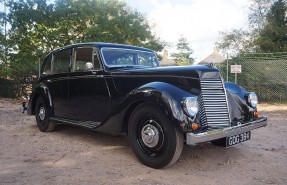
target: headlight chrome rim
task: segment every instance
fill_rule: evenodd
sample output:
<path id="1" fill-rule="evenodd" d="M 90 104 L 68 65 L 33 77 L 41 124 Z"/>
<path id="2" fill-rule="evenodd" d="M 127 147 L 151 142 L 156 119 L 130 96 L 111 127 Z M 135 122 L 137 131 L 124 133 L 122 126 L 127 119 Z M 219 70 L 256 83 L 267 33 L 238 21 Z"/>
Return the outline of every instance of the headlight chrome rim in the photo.
<path id="1" fill-rule="evenodd" d="M 256 108 L 258 103 L 258 96 L 255 94 L 257 93 L 251 92 L 248 94 L 248 102 L 251 107 Z"/>
<path id="2" fill-rule="evenodd" d="M 183 99 L 182 103 L 185 113 L 189 116 L 194 117 L 198 112 L 198 102 L 197 97 L 187 97 Z"/>

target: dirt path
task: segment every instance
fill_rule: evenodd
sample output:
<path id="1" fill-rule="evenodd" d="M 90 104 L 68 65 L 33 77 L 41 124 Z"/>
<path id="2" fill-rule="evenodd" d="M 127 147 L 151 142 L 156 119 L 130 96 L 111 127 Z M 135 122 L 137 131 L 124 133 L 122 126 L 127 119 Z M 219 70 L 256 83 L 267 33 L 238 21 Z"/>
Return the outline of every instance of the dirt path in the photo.
<path id="1" fill-rule="evenodd" d="M 167 169 L 157 170 L 142 165 L 137 159 L 130 148 L 126 137 L 116 137 L 102 134 L 83 129 L 70 126 L 58 126 L 55 132 L 47 133 L 40 132 L 35 124 L 34 118 L 20 113 L 19 101 L 0 99 L 0 184 L 70 184 L 185 184 L 199 184 L 203 185 L 218 184 L 248 185 L 253 184 L 287 184 L 287 106 L 261 105 L 259 109 L 268 117 L 268 126 L 251 132 L 251 140 L 228 149 L 215 146 L 209 143 L 199 145 L 192 147 L 185 146 L 179 161 Z"/>

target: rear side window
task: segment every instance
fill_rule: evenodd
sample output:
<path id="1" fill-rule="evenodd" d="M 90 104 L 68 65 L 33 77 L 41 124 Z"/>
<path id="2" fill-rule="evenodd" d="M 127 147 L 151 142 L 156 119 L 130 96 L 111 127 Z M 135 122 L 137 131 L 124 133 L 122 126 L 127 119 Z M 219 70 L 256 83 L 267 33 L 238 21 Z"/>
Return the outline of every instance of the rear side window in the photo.
<path id="1" fill-rule="evenodd" d="M 70 49 L 66 49 L 55 53 L 54 55 L 52 69 L 52 73 L 55 74 L 60 73 L 64 73 L 69 72 L 70 58 L 71 51 Z"/>
<path id="2" fill-rule="evenodd" d="M 43 70 L 42 74 L 46 75 L 51 74 L 52 74 L 52 55 L 49 55 L 45 60 L 43 66 Z"/>

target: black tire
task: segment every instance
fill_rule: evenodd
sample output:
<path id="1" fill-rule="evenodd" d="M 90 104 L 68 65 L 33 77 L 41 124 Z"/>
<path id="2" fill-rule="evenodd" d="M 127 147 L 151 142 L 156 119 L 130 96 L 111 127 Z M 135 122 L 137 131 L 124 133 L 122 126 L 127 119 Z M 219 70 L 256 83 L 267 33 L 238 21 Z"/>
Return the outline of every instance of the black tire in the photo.
<path id="1" fill-rule="evenodd" d="M 183 135 L 171 122 L 166 115 L 153 105 L 149 103 L 145 103 L 138 106 L 133 112 L 131 116 L 129 121 L 128 132 L 128 136 L 130 144 L 135 154 L 140 161 L 147 166 L 154 168 L 161 168 L 170 166 L 176 162 L 180 156 L 183 148 Z"/>
<path id="2" fill-rule="evenodd" d="M 35 113 L 37 125 L 40 131 L 45 132 L 49 132 L 54 130 L 55 126 L 55 122 L 49 120 L 51 116 L 51 110 L 49 109 L 48 108 L 44 101 L 40 96 L 37 100 L 35 109 Z"/>
<path id="3" fill-rule="evenodd" d="M 226 146 L 227 142 L 226 144 L 226 138 L 222 138 L 218 139 L 210 142 L 213 144 L 217 146 L 226 147 L 227 145 Z"/>

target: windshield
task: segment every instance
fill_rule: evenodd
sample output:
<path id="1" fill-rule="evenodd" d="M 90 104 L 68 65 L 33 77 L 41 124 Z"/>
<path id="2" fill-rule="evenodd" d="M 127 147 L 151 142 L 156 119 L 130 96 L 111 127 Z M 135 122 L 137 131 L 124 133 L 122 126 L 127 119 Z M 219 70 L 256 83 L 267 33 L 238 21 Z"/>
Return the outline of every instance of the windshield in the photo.
<path id="1" fill-rule="evenodd" d="M 126 49 L 122 48 L 102 48 L 101 51 L 105 64 L 110 68 L 125 68 L 125 67 L 129 68 L 148 67 L 158 67 L 159 65 L 156 55 L 152 52 L 143 51 L 139 50 Z"/>

